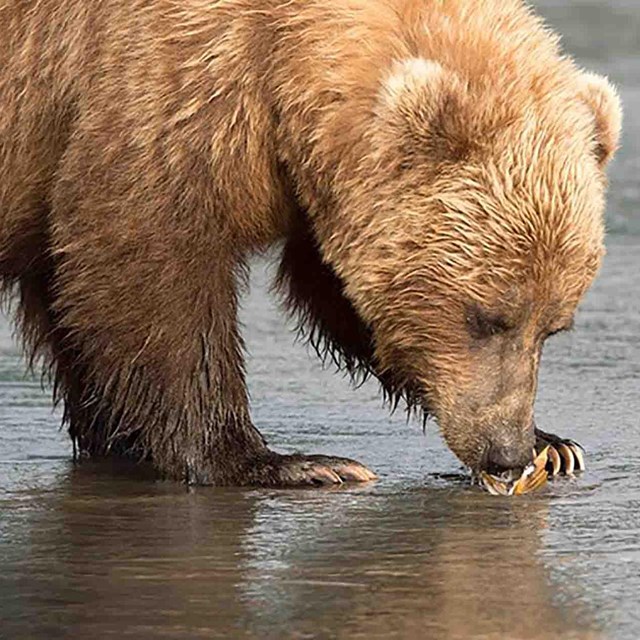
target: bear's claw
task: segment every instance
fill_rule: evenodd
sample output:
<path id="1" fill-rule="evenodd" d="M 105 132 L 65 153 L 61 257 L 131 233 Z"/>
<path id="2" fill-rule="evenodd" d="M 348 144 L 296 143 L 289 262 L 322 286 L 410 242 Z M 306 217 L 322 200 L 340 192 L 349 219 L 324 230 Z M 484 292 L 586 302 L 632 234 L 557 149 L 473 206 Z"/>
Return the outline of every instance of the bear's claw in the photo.
<path id="1" fill-rule="evenodd" d="M 368 482 L 378 479 L 376 475 L 361 463 L 350 459 L 323 455 L 303 455 L 299 454 L 287 455 L 274 454 L 266 464 L 266 473 L 259 479 L 258 484 L 273 486 L 309 486 L 338 485 L 347 482 Z"/>
<path id="2" fill-rule="evenodd" d="M 535 448 L 537 453 L 544 449 L 545 447 L 549 447 L 547 468 L 550 478 L 562 473 L 566 475 L 570 475 L 577 471 L 584 471 L 585 467 L 584 452 L 583 448 L 577 443 L 568 439 L 563 439 L 552 434 L 547 433 L 536 428 L 535 432 L 536 440 Z"/>

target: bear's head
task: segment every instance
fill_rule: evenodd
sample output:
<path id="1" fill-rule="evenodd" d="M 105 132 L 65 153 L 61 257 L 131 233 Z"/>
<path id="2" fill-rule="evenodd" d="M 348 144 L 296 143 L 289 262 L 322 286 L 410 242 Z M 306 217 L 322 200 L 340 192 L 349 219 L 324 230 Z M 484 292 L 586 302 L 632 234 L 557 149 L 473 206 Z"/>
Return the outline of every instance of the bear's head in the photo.
<path id="1" fill-rule="evenodd" d="M 343 237 L 333 237 L 326 255 L 344 282 L 347 295 L 373 333 L 377 374 L 395 390 L 401 390 L 436 418 L 451 450 L 475 471 L 520 469 L 531 460 L 534 441 L 534 404 L 542 346 L 548 337 L 571 327 L 578 304 L 595 277 L 603 256 L 603 218 L 606 166 L 618 145 L 621 117 L 618 96 L 604 78 L 580 72 L 565 60 L 562 73 L 547 73 L 544 69 L 517 82 L 496 84 L 496 74 L 468 78 L 426 59 L 410 59 L 397 63 L 386 78 L 375 108 L 375 122 L 367 142 L 370 154 L 356 184 L 344 195 L 343 210 L 349 212 Z"/>

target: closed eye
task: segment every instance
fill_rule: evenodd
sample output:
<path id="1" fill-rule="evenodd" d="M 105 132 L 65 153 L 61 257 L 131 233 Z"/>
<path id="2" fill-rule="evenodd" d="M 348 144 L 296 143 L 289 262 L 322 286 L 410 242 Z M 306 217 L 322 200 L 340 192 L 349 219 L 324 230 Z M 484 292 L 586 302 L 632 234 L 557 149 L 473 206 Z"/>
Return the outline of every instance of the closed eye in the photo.
<path id="1" fill-rule="evenodd" d="M 489 338 L 496 335 L 503 334 L 514 328 L 513 324 L 506 317 L 489 312 L 481 308 L 477 305 L 472 305 L 467 308 L 466 317 L 466 322 L 468 330 L 472 337 L 479 340 Z"/>
<path id="2" fill-rule="evenodd" d="M 553 336 L 573 330 L 574 326 L 574 321 L 572 318 L 571 321 L 564 325 L 547 331 L 545 334 L 545 339 Z"/>

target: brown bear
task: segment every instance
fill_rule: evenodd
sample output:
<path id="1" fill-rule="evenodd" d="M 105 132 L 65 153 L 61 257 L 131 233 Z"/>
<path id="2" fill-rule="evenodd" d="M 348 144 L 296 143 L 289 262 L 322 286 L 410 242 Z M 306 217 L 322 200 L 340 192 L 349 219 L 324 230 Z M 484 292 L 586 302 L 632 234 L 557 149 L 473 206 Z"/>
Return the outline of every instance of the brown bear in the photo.
<path id="1" fill-rule="evenodd" d="M 621 119 L 618 98 L 605 79 L 584 73 L 559 51 L 557 39 L 521 0 L 128 0 L 6 0 L 0 6 L 0 272 L 5 291 L 15 299 L 17 322 L 32 359 L 44 360 L 75 446 L 81 456 L 117 455 L 150 459 L 163 476 L 191 483 L 282 485 L 371 479 L 373 474 L 355 461 L 321 456 L 284 456 L 271 451 L 251 421 L 243 370 L 243 346 L 236 319 L 238 297 L 252 253 L 283 243 L 278 283 L 291 310 L 299 315 L 315 345 L 330 352 L 352 375 L 376 375 L 388 395 L 436 418 L 451 450 L 474 471 L 521 470 L 544 443 L 555 442 L 572 467 L 571 450 L 535 427 L 533 412 L 540 352 L 547 336 L 570 327 L 576 306 L 594 278 L 603 254 L 604 169 L 617 146 Z"/>

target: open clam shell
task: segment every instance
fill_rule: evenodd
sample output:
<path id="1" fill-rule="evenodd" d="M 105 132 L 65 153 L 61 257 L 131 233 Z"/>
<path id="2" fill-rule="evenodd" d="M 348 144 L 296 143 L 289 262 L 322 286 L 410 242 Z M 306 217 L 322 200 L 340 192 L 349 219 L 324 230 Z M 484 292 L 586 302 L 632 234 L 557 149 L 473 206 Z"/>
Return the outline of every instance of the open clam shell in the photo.
<path id="1" fill-rule="evenodd" d="M 481 484 L 493 495 L 501 495 L 505 496 L 516 495 L 522 495 L 536 490 L 541 487 L 547 482 L 548 474 L 545 468 L 549 458 L 549 447 L 546 447 L 524 471 L 519 478 L 515 479 L 494 476 L 485 472 L 481 472 L 480 477 Z"/>

